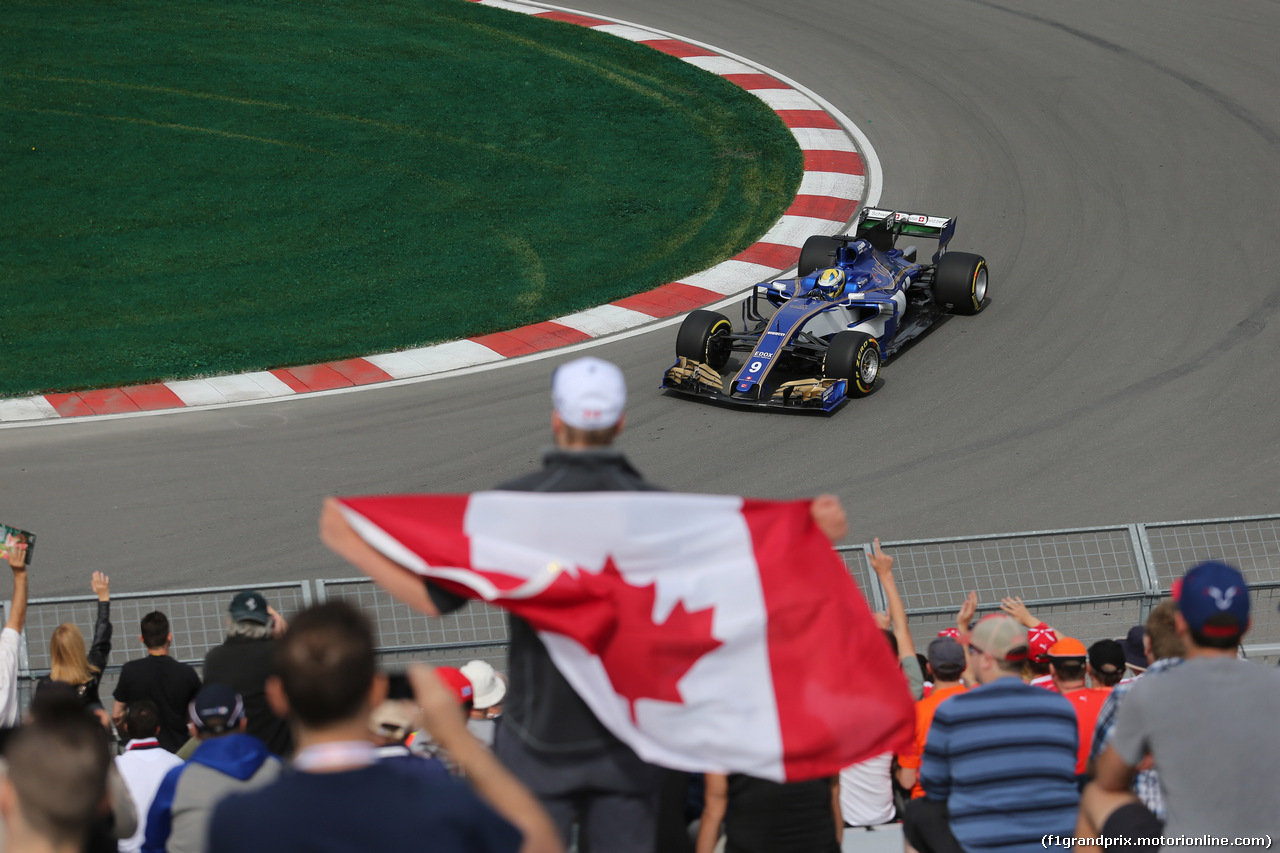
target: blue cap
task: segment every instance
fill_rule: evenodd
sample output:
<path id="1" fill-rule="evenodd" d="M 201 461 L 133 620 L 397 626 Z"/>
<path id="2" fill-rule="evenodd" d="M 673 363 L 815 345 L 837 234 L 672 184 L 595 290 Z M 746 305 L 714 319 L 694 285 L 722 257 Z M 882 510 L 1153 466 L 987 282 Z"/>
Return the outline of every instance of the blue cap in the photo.
<path id="1" fill-rule="evenodd" d="M 1141 625 L 1135 625 L 1130 628 L 1125 638 L 1121 643 L 1123 649 L 1126 662 L 1132 668 L 1145 670 L 1149 665 L 1144 646 L 1145 628 Z"/>
<path id="2" fill-rule="evenodd" d="M 1192 630 L 1207 637 L 1224 638 L 1242 635 L 1249 626 L 1250 603 L 1248 589 L 1243 576 L 1236 568 L 1219 561 L 1206 561 L 1188 570 L 1174 590 L 1174 596 L 1181 614 Z"/>
<path id="3" fill-rule="evenodd" d="M 234 729 L 244 715 L 244 708 L 241 696 L 233 689 L 225 685 L 214 683 L 203 686 L 190 703 L 188 709 L 190 720 L 199 731 L 220 734 Z"/>

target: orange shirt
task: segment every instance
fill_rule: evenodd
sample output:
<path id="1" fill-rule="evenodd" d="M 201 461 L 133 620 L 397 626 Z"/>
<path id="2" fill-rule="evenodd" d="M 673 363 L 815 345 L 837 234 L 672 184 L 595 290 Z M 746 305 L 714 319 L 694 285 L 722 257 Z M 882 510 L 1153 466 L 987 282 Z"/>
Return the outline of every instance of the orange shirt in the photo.
<path id="1" fill-rule="evenodd" d="M 916 703 L 916 729 L 914 743 L 897 756 L 900 767 L 919 769 L 928 732 L 938 705 L 946 699 L 967 689 L 962 683 L 954 686 L 933 689 L 929 695 Z M 911 791 L 912 798 L 923 797 L 925 793 L 919 782 L 918 773 L 917 780 Z"/>
<path id="2" fill-rule="evenodd" d="M 1101 709 L 1112 689 L 1109 687 L 1081 688 L 1061 694 L 1070 701 L 1077 717 L 1079 728 L 1079 744 L 1076 770 L 1076 774 L 1083 774 L 1086 770 L 1097 719 Z"/>

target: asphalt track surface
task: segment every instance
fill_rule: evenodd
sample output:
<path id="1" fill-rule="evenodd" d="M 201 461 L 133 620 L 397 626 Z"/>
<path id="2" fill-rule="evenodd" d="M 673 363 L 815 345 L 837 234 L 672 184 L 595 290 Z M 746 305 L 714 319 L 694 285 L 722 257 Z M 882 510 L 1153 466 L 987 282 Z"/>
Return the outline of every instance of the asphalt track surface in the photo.
<path id="1" fill-rule="evenodd" d="M 829 418 L 730 410 L 662 395 L 656 385 L 673 356 L 674 326 L 596 346 L 592 352 L 623 365 L 632 391 L 622 448 L 651 479 L 672 489 L 789 498 L 829 491 L 841 495 L 853 521 L 850 542 L 1255 514 L 1280 509 L 1280 277 L 1275 236 L 1280 217 L 1280 79 L 1272 35 L 1280 29 L 1280 4 L 1272 0 L 1086 0 L 1082 2 L 699 0 L 578 0 L 572 8 L 667 30 L 758 61 L 809 87 L 852 118 L 871 139 L 885 171 L 881 206 L 960 216 L 954 249 L 982 252 L 992 267 L 991 304 L 979 317 L 952 319 L 887 366 L 879 390 Z M 121 591 L 350 575 L 315 538 L 318 504 L 324 494 L 480 490 L 535 467 L 549 438 L 548 377 L 558 355 L 455 378 L 246 407 L 0 431 L 0 520 L 22 523 L 42 536 L 31 581 L 34 596 L 87 592 L 90 571 L 106 570 Z"/>

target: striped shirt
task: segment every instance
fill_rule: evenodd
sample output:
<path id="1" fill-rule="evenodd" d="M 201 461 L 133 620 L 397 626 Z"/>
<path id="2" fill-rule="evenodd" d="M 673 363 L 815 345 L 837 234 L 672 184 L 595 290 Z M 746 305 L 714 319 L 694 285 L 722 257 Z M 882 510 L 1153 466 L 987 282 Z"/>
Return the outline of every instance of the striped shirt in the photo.
<path id="1" fill-rule="evenodd" d="M 928 799 L 946 800 L 952 833 L 969 853 L 1042 850 L 1041 839 L 1046 835 L 1074 836 L 1079 795 L 1075 779 L 1078 738 L 1077 717 L 1069 702 L 1059 695 L 1027 684 L 1017 677 L 1005 677 L 953 697 L 938 706 L 924 750 L 920 778 Z"/>

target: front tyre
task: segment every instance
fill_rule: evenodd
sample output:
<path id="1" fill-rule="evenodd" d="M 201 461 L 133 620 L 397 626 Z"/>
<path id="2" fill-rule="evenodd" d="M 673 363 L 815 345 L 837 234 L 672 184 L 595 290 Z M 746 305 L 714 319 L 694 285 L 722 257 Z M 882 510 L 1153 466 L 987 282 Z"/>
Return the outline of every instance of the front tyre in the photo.
<path id="1" fill-rule="evenodd" d="M 988 278 L 988 269 L 984 258 L 975 254 L 956 252 L 948 252 L 939 259 L 935 269 L 932 290 L 935 302 L 956 314 L 973 315 L 984 309 L 987 294 Z"/>
<path id="2" fill-rule="evenodd" d="M 698 362 L 704 363 L 716 370 L 722 369 L 728 361 L 731 351 L 731 337 L 732 325 L 729 319 L 720 313 L 701 309 L 690 312 L 683 321 L 677 336 L 676 353 L 678 357 L 685 357 Z"/>
<path id="3" fill-rule="evenodd" d="M 864 332 L 842 331 L 833 336 L 824 357 L 823 376 L 829 379 L 847 379 L 848 395 L 852 397 L 860 397 L 871 393 L 879 374 L 881 365 L 881 356 L 877 340 Z"/>

